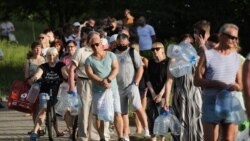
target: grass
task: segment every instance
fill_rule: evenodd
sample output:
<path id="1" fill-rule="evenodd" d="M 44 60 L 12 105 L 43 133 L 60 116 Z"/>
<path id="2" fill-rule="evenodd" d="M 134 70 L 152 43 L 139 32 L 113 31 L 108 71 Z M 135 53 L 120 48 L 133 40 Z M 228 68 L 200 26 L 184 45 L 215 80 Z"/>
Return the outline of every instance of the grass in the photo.
<path id="1" fill-rule="evenodd" d="M 16 79 L 22 80 L 24 77 L 24 73 L 23 69 L 24 63 L 26 59 L 26 55 L 29 49 L 31 43 L 35 40 L 36 40 L 39 35 L 47 26 L 43 24 L 35 22 L 25 20 L 23 21 L 14 20 L 12 21 L 15 27 L 15 29 L 14 33 L 18 42 L 18 44 L 10 43 L 6 41 L 1 41 L 0 39 L 0 49 L 2 49 L 4 54 L 4 56 L 2 60 L 0 60 L 0 97 L 8 95 L 12 81 Z"/>
<path id="2" fill-rule="evenodd" d="M 2 50 L 4 54 L 3 60 L 2 58 L 0 61 L 0 96 L 6 96 L 8 93 L 10 89 L 11 83 L 14 81 L 12 80 L 18 79 L 22 80 L 24 78 L 24 74 L 23 69 L 24 63 L 26 59 L 26 54 L 28 51 L 28 47 L 26 46 L 21 45 L 7 42 L 8 41 L 0 41 L 0 47 Z"/>

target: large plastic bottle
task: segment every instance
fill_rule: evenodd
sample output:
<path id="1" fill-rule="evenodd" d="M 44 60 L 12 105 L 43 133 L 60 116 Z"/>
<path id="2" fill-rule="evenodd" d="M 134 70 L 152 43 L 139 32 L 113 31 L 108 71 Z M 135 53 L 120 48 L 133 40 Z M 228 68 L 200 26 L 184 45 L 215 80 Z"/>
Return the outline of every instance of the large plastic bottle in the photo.
<path id="1" fill-rule="evenodd" d="M 35 103 L 39 94 L 40 90 L 40 85 L 38 83 L 34 83 L 31 87 L 28 93 L 28 95 L 26 99 L 30 102 L 33 103 Z"/>
<path id="2" fill-rule="evenodd" d="M 169 70 L 172 75 L 176 78 L 183 76 L 192 72 L 192 64 L 186 61 L 182 60 L 176 60 L 172 62 L 171 62 L 169 66 Z"/>
<path id="3" fill-rule="evenodd" d="M 239 131 L 243 131 L 248 128 L 250 127 L 250 123 L 249 120 L 248 120 L 244 121 L 244 122 L 240 124 L 238 128 L 239 128 Z"/>
<path id="4" fill-rule="evenodd" d="M 225 89 L 222 90 L 217 94 L 215 106 L 215 111 L 217 115 L 221 118 L 225 118 L 229 116 L 232 112 L 232 103 L 233 97 L 231 92 Z"/>
<path id="5" fill-rule="evenodd" d="M 154 134 L 156 135 L 160 135 L 165 136 L 168 132 L 169 127 L 170 123 L 170 119 L 168 118 L 170 113 L 166 111 L 163 111 L 155 120 L 153 131 Z"/>
<path id="6" fill-rule="evenodd" d="M 184 41 L 179 44 L 179 45 L 181 48 L 181 58 L 182 58 L 188 62 L 190 62 L 192 64 L 196 64 L 196 62 L 198 58 L 197 52 L 196 51 L 194 47 L 188 42 L 186 41 Z"/>
<path id="7" fill-rule="evenodd" d="M 67 92 L 65 93 L 66 92 L 62 93 L 61 93 L 59 98 L 58 96 L 58 101 L 55 106 L 55 112 L 63 117 L 64 117 L 66 111 L 69 110 L 70 110 L 70 106 L 71 106 L 68 99 L 69 99 L 69 96 Z"/>
<path id="8" fill-rule="evenodd" d="M 168 117 L 170 122 L 169 127 L 170 130 L 173 135 L 180 135 L 182 126 L 180 122 L 175 115 L 171 114 L 170 113 Z"/>
<path id="9" fill-rule="evenodd" d="M 78 115 L 79 109 L 81 105 L 81 104 L 78 94 L 74 92 L 69 92 L 68 98 L 70 105 L 71 111 L 71 115 L 74 116 Z"/>
<path id="10" fill-rule="evenodd" d="M 170 44 L 167 48 L 167 56 L 170 58 L 177 58 L 181 57 L 182 48 L 180 46 L 172 44 Z"/>
<path id="11" fill-rule="evenodd" d="M 69 89 L 69 84 L 66 82 L 62 82 L 59 87 L 58 93 L 57 96 L 58 100 L 60 98 L 61 94 L 66 94 Z"/>

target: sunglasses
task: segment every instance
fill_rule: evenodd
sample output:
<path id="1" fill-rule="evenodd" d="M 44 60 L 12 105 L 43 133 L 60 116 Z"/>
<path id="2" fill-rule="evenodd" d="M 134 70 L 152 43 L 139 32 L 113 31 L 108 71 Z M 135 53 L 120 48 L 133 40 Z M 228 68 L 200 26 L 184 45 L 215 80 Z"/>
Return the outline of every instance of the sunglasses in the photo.
<path id="1" fill-rule="evenodd" d="M 224 35 L 229 39 L 234 40 L 238 40 L 238 37 L 236 37 L 227 33 L 221 33 Z"/>
<path id="2" fill-rule="evenodd" d="M 96 47 L 97 47 L 101 44 L 100 43 L 96 43 L 94 44 L 89 45 L 93 48 Z"/>
<path id="3" fill-rule="evenodd" d="M 159 48 L 152 48 L 151 51 L 154 52 L 155 50 L 158 51 L 161 49 Z"/>
<path id="4" fill-rule="evenodd" d="M 39 37 L 39 39 L 44 39 L 44 37 Z"/>

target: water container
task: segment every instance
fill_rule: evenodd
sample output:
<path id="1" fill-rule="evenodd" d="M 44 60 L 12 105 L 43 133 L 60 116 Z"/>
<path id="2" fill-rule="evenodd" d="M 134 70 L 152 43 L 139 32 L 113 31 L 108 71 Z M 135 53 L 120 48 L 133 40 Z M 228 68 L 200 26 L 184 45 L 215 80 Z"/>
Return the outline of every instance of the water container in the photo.
<path id="1" fill-rule="evenodd" d="M 181 58 L 182 58 L 188 62 L 189 62 L 194 65 L 194 63 L 195 65 L 198 58 L 198 56 L 196 51 L 194 47 L 188 42 L 184 42 L 186 41 L 182 42 L 179 44 L 182 49 L 181 50 Z"/>
<path id="2" fill-rule="evenodd" d="M 244 122 L 240 124 L 238 128 L 239 128 L 239 131 L 243 131 L 248 128 L 250 127 L 250 123 L 249 120 L 248 120 L 244 121 Z"/>
<path id="3" fill-rule="evenodd" d="M 73 116 L 74 116 L 78 115 L 79 109 L 81 105 L 80 99 L 77 93 L 73 92 L 69 92 L 68 100 L 70 104 L 71 114 Z"/>
<path id="4" fill-rule="evenodd" d="M 102 120 L 107 121 L 113 122 L 114 118 L 114 104 L 113 106 L 114 101 L 113 94 L 111 89 L 106 89 L 104 93 L 103 93 L 101 98 L 99 100 L 97 106 L 97 113 L 98 119 Z"/>
<path id="5" fill-rule="evenodd" d="M 175 115 L 171 114 L 169 114 L 169 116 L 168 116 L 170 121 L 169 128 L 172 134 L 175 135 L 180 135 L 182 126 L 181 125 L 180 121 L 179 121 Z"/>
<path id="6" fill-rule="evenodd" d="M 181 57 L 182 48 L 180 46 L 172 44 L 170 44 L 167 48 L 167 56 L 170 58 L 177 58 Z"/>
<path id="7" fill-rule="evenodd" d="M 169 116 L 169 112 L 165 111 L 163 112 L 161 112 L 161 113 L 155 120 L 153 131 L 154 134 L 156 135 L 160 135 L 165 136 L 168 132 L 169 127 L 170 123 L 170 119 L 168 118 Z"/>
<path id="8" fill-rule="evenodd" d="M 34 83 L 31 87 L 28 93 L 28 95 L 26 99 L 28 99 L 26 100 L 32 103 L 35 103 L 38 97 L 40 91 L 40 87 L 39 83 Z"/>
<path id="9" fill-rule="evenodd" d="M 192 64 L 186 61 L 182 60 L 175 60 L 171 62 L 170 61 L 169 69 L 170 73 L 176 78 L 183 76 L 192 72 Z"/>
<path id="10" fill-rule="evenodd" d="M 64 94 L 68 92 L 69 88 L 69 84 L 66 82 L 62 82 L 59 87 L 58 93 L 57 96 L 58 100 L 62 93 L 63 94 Z"/>
<path id="11" fill-rule="evenodd" d="M 230 116 L 230 115 L 232 111 L 232 103 L 233 97 L 231 92 L 225 89 L 222 90 L 217 94 L 215 106 L 215 112 L 219 117 L 224 119 L 225 118 L 229 116 Z"/>
<path id="12" fill-rule="evenodd" d="M 60 97 L 58 97 L 58 100 L 55 106 L 55 112 L 63 117 L 64 117 L 64 116 L 67 110 L 68 111 L 70 108 L 70 104 L 68 98 L 69 100 L 69 96 L 67 92 L 65 93 L 61 93 Z"/>

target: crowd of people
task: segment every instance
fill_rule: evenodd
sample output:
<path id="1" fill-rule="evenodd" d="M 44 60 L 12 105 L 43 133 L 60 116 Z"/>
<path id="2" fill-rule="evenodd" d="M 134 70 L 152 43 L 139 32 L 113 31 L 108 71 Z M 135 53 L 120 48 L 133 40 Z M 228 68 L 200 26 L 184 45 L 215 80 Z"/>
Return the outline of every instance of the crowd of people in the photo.
<path id="1" fill-rule="evenodd" d="M 173 141 L 216 141 L 220 138 L 230 141 L 234 141 L 237 135 L 238 127 L 238 123 L 231 117 L 222 118 L 216 115 L 215 108 L 216 97 L 221 91 L 225 89 L 231 92 L 244 90 L 244 95 L 241 93 L 236 93 L 245 98 L 247 114 L 250 117 L 250 94 L 250 83 L 249 78 L 250 70 L 249 55 L 243 63 L 242 57 L 239 53 L 240 48 L 238 35 L 239 29 L 235 24 L 228 23 L 223 25 L 217 33 L 210 34 L 210 22 L 203 20 L 199 21 L 192 27 L 194 30 L 193 34 L 185 34 L 180 37 L 180 43 L 187 42 L 193 45 L 196 49 L 199 56 L 198 62 L 192 65 L 192 72 L 180 77 L 174 77 L 169 70 L 170 64 L 175 59 L 166 57 L 166 46 L 161 42 L 157 41 L 157 33 L 151 25 L 147 24 L 145 17 L 141 16 L 136 20 L 132 15 L 129 9 L 124 10 L 124 19 L 120 20 L 113 18 L 109 18 L 97 23 L 91 18 L 83 22 L 76 22 L 71 25 L 65 25 L 61 32 L 47 29 L 39 35 L 39 41 L 32 43 L 31 50 L 28 54 L 24 69 L 25 71 L 25 78 L 28 79 L 30 84 L 36 83 L 40 83 L 40 93 L 49 93 L 48 85 L 53 84 L 53 95 L 56 99 L 58 89 L 61 82 L 68 82 L 69 86 L 69 92 L 75 92 L 79 95 L 82 105 L 79 109 L 78 120 L 78 131 L 77 138 L 82 141 L 93 140 L 105 141 L 110 139 L 110 134 L 109 130 L 110 126 L 114 126 L 117 132 L 119 141 L 129 141 L 130 129 L 129 110 L 132 110 L 135 119 L 136 127 L 136 132 L 145 136 L 153 141 L 157 141 L 157 136 L 153 133 L 154 122 L 162 109 L 168 111 L 171 109 L 182 125 L 181 131 L 179 135 L 172 135 Z M 110 89 L 113 97 L 114 117 L 114 123 L 106 122 L 98 118 L 98 104 L 103 94 Z M 39 96 L 39 101 L 36 106 L 33 116 L 34 128 L 31 133 L 30 139 L 34 141 L 37 137 L 42 135 L 40 127 L 44 120 L 46 103 Z M 64 116 L 69 132 L 72 133 L 72 121 L 69 114 Z M 57 126 L 54 127 L 58 136 L 63 136 L 63 132 L 59 131 Z M 161 136 L 161 141 L 165 140 L 164 136 Z"/>

